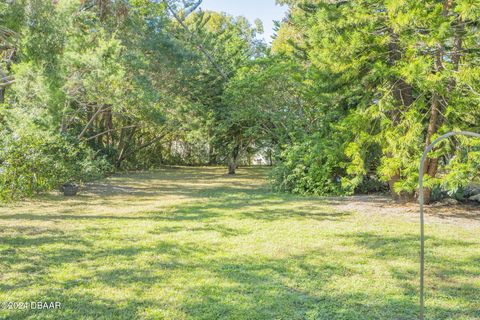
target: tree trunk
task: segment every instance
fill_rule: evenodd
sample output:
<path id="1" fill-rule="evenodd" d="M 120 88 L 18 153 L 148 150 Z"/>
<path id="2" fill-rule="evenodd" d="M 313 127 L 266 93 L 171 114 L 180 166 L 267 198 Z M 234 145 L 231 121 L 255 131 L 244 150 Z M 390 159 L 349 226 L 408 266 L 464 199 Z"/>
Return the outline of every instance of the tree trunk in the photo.
<path id="1" fill-rule="evenodd" d="M 440 107 L 441 108 L 440 98 L 438 94 L 434 94 L 432 98 L 431 108 L 431 112 L 427 134 L 425 146 L 431 145 L 433 135 L 437 133 L 439 129 L 443 122 L 443 118 L 441 115 Z M 425 165 L 425 173 L 431 177 L 435 177 L 438 169 L 439 158 L 427 158 Z M 424 203 L 429 204 L 431 200 L 431 196 L 432 192 L 431 188 L 424 188 Z"/>
<path id="2" fill-rule="evenodd" d="M 235 175 L 236 173 L 236 164 L 234 162 L 230 162 L 228 168 L 228 174 L 231 175 Z"/>
<path id="3" fill-rule="evenodd" d="M 3 60 L 6 64 L 6 70 L 5 74 L 1 68 L 0 71 L 0 76 L 3 80 L 3 86 L 0 86 L 0 103 L 4 103 L 5 101 L 5 97 L 6 87 L 10 84 L 14 84 L 15 80 L 13 76 L 8 76 L 8 73 L 11 73 L 12 69 L 12 64 L 16 57 L 16 48 L 11 47 L 7 45 L 6 50 L 11 50 L 8 57 L 4 60 Z M 0 55 L 4 56 L 4 51 L 3 53 L 1 48 L 0 51 Z"/>
<path id="4" fill-rule="evenodd" d="M 432 97 L 430 116 L 425 145 L 425 148 L 432 143 L 433 137 L 438 131 L 445 121 L 443 113 L 448 103 L 448 97 L 443 97 L 436 93 L 434 93 Z M 455 34 L 451 56 L 451 61 L 453 65 L 453 71 L 458 71 L 461 58 L 461 54 L 463 46 L 463 36 L 465 25 L 464 21 L 458 16 L 455 26 Z M 427 158 L 425 165 L 425 174 L 433 178 L 436 177 L 439 165 L 439 157 L 435 158 Z M 436 57 L 436 71 L 439 72 L 444 70 L 443 59 L 445 52 L 444 47 L 439 44 Z M 456 82 L 454 77 L 450 77 L 447 83 L 447 94 L 451 93 L 456 88 Z M 431 188 L 424 188 L 424 200 L 425 204 L 429 204 L 431 201 L 432 192 Z M 447 0 L 444 4 L 444 15 L 447 15 L 452 5 L 452 0 Z"/>
<path id="5" fill-rule="evenodd" d="M 215 153 L 215 151 L 213 146 L 210 142 L 209 144 L 208 151 L 208 165 L 212 165 L 216 164 Z"/>
<path id="6" fill-rule="evenodd" d="M 236 170 L 238 167 L 238 163 L 240 151 L 240 147 L 239 146 L 235 146 L 232 152 L 230 161 L 228 167 L 228 174 L 230 175 L 234 175 L 236 174 Z"/>
<path id="7" fill-rule="evenodd" d="M 403 110 L 404 110 L 412 104 L 414 100 L 413 97 L 413 88 L 402 79 L 396 79 L 392 89 L 392 94 L 394 98 L 397 103 L 397 107 L 392 114 L 392 119 L 395 126 L 399 124 L 401 120 L 401 115 Z M 415 192 L 396 192 L 394 188 L 395 183 L 401 179 L 400 172 L 398 172 L 393 176 L 391 177 L 388 183 L 391 194 L 394 200 L 398 202 L 409 202 L 413 200 L 415 196 Z M 390 154 L 386 156 L 391 158 L 396 155 Z"/>
<path id="8" fill-rule="evenodd" d="M 215 154 L 214 146 L 211 140 L 212 140 L 213 133 L 211 132 L 213 131 L 209 126 L 208 133 L 208 165 L 212 165 L 215 164 Z"/>
<path id="9" fill-rule="evenodd" d="M 397 126 L 401 121 L 402 112 L 414 103 L 412 86 L 400 78 L 395 78 L 391 80 L 392 82 L 392 95 L 396 103 L 396 108 L 392 111 L 390 115 L 393 125 Z M 388 30 L 391 40 L 389 46 L 389 64 L 393 67 L 402 58 L 403 50 L 400 45 L 399 36 L 391 29 Z M 398 202 L 407 202 L 413 200 L 414 196 L 414 193 L 401 192 L 399 193 L 395 191 L 394 187 L 395 183 L 401 179 L 400 172 L 396 172 L 388 181 L 390 191 L 394 200 Z M 389 153 L 385 156 L 391 158 L 396 155 Z"/>
<path id="10" fill-rule="evenodd" d="M 121 146 L 119 154 L 117 159 L 115 163 L 115 168 L 118 169 L 120 168 L 122 163 L 125 158 L 124 154 L 127 150 L 129 148 L 129 144 L 131 141 L 136 132 L 136 128 L 132 128 L 128 137 L 127 140 L 124 139 L 125 137 L 124 131 L 122 129 L 121 138 L 121 139 L 119 143 L 119 147 Z"/>
<path id="11" fill-rule="evenodd" d="M 118 159 L 116 165 L 117 168 L 120 168 L 122 162 L 130 156 L 133 155 L 139 151 L 143 149 L 147 148 L 157 142 L 161 139 L 165 137 L 166 133 L 162 133 L 154 138 L 146 142 L 145 142 L 136 148 L 128 152 L 125 152 L 126 149 L 123 149 L 121 154 Z M 132 133 L 131 138 L 133 135 Z"/>
<path id="12" fill-rule="evenodd" d="M 415 193 L 413 192 L 404 192 L 406 191 L 397 192 L 394 190 L 394 186 L 396 182 L 400 181 L 401 177 L 400 174 L 396 174 L 395 176 L 391 177 L 389 181 L 388 182 L 392 197 L 393 198 L 395 202 L 404 203 L 412 202 L 415 198 Z"/>

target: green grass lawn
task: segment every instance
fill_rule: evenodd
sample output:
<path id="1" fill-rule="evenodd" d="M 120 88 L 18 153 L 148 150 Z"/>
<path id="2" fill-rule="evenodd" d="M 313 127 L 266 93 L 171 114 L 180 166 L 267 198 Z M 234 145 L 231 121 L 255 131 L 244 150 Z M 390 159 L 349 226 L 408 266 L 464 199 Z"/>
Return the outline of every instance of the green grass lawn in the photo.
<path id="1" fill-rule="evenodd" d="M 54 195 L 0 209 L 0 301 L 60 301 L 63 307 L 56 310 L 0 310 L 0 319 L 327 319 L 415 319 L 418 312 L 418 225 L 415 213 L 388 215 L 372 212 L 344 211 L 319 199 L 269 193 L 265 180 L 265 169 L 241 169 L 236 177 L 225 176 L 225 168 L 170 168 L 148 173 L 118 175 L 94 185 L 78 197 L 69 199 Z M 480 221 L 474 220 L 457 223 L 432 218 L 426 228 L 428 235 L 427 243 L 426 297 L 427 319 L 480 319 Z"/>

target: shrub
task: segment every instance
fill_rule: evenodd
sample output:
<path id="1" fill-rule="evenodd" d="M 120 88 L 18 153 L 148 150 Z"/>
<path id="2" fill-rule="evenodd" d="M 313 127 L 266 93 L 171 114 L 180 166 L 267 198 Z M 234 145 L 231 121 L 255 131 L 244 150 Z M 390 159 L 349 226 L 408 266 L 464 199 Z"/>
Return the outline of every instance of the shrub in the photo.
<path id="1" fill-rule="evenodd" d="M 342 177 L 345 176 L 345 170 L 342 164 L 345 157 L 341 149 L 319 138 L 307 138 L 306 140 L 288 147 L 281 155 L 280 160 L 272 172 L 271 178 L 274 189 L 280 191 L 306 195 L 310 194 L 317 195 L 343 195 L 353 193 L 353 188 L 342 183 Z"/>
<path id="2" fill-rule="evenodd" d="M 54 189 L 67 182 L 81 182 L 99 178 L 111 169 L 109 165 L 103 158 L 95 159 L 93 151 L 85 146 L 75 143 L 67 138 L 59 135 L 54 135 L 41 131 L 26 131 L 11 133 L 3 133 L 0 138 L 0 201 L 11 201 Z"/>

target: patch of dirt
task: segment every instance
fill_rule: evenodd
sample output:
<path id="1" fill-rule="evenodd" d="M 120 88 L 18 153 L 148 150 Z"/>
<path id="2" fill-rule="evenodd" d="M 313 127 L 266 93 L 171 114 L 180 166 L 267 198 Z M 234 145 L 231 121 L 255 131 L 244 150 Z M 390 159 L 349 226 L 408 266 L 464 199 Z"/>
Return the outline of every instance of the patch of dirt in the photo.
<path id="1" fill-rule="evenodd" d="M 341 210 L 348 211 L 352 211 L 365 214 L 374 213 L 382 215 L 399 215 L 406 216 L 410 219 L 415 220 L 419 219 L 419 204 L 413 203 L 400 204 L 395 202 L 388 196 L 376 195 L 357 195 L 359 196 L 325 198 L 325 202 Z M 435 204 L 425 206 L 426 222 L 446 222 L 461 225 L 471 225 L 480 226 L 480 204 L 473 202 L 468 203 L 448 204 L 443 205 Z"/>

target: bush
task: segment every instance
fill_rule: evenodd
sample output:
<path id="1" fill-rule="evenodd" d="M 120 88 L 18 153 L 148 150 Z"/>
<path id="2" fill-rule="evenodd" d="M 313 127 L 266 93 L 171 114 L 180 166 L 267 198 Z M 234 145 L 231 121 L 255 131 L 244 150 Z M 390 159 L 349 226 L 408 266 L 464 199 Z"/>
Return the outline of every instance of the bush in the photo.
<path id="1" fill-rule="evenodd" d="M 335 135 L 323 136 L 319 133 L 315 135 L 304 137 L 301 142 L 297 142 L 285 149 L 280 156 L 280 160 L 272 171 L 271 180 L 274 190 L 305 195 L 318 195 L 322 196 L 333 195 L 350 195 L 356 193 L 386 192 L 389 185 L 379 180 L 378 175 L 371 169 L 378 161 L 380 151 L 377 145 L 372 144 L 360 150 L 355 143 L 340 141 L 347 141 L 352 138 L 340 132 Z"/>
<path id="2" fill-rule="evenodd" d="M 272 172 L 271 178 L 274 189 L 279 191 L 305 195 L 344 195 L 353 193 L 353 188 L 342 183 L 342 179 L 345 175 L 345 170 L 342 164 L 345 157 L 341 149 L 319 138 L 308 139 L 289 147 L 281 154 L 280 160 Z"/>
<path id="3" fill-rule="evenodd" d="M 0 138 L 0 200 L 7 201 L 19 199 L 43 192 L 49 191 L 67 182 L 83 182 L 101 177 L 110 170 L 109 164 L 103 159 L 95 159 L 93 151 L 85 146 L 77 144 L 65 137 L 40 131 L 28 131 L 19 133 L 3 133 Z"/>

